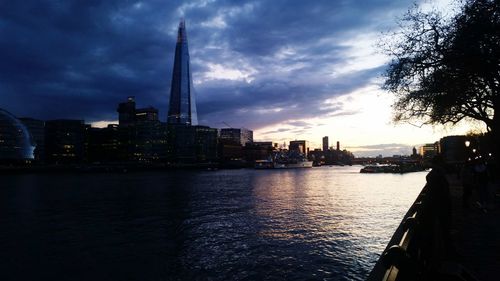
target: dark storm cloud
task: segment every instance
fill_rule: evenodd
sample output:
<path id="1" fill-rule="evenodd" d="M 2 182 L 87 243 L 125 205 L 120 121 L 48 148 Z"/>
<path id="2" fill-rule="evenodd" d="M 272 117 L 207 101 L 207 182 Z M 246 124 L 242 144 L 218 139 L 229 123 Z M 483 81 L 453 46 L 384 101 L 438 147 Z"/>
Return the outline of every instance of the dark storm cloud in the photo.
<path id="1" fill-rule="evenodd" d="M 163 120 L 166 115 L 177 24 L 180 17 L 186 17 L 193 74 L 197 89 L 199 119 L 205 124 L 217 127 L 224 121 L 236 127 L 243 126 L 255 129 L 271 124 L 283 123 L 293 127 L 294 122 L 317 116 L 333 116 L 354 113 L 346 111 L 341 103 L 324 103 L 329 99 L 351 92 L 370 83 L 381 71 L 380 66 L 362 68 L 337 74 L 338 68 L 354 59 L 349 54 L 352 47 L 342 43 L 388 27 L 394 22 L 386 17 L 390 12 L 404 10 L 410 1 L 213 1 L 209 0 L 191 1 L 48 1 L 0 1 L 0 106 L 19 116 L 30 116 L 43 119 L 60 118 L 80 118 L 92 121 L 117 119 L 115 110 L 118 103 L 130 95 L 135 95 L 139 106 L 151 105 L 159 108 Z"/>

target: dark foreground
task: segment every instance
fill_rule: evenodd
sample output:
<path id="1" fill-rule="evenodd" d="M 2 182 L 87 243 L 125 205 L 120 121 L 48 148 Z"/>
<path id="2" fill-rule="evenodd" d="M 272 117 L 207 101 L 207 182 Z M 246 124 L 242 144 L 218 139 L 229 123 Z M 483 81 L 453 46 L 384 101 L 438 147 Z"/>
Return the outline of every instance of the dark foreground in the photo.
<path id="1" fill-rule="evenodd" d="M 427 178 L 427 184 L 406 214 L 381 257 L 370 274 L 368 281 L 441 280 L 465 280 L 469 281 L 484 280 L 499 280 L 500 272 L 500 210 L 500 190 L 497 183 L 489 183 L 486 203 L 479 204 L 479 194 L 474 192 L 469 204 L 463 204 L 463 189 L 460 181 L 454 176 L 446 176 L 449 186 L 449 192 L 441 192 L 448 189 L 443 187 L 444 177 L 436 177 L 439 172 L 434 173 L 430 178 L 431 172 Z M 451 203 L 451 214 L 446 210 L 450 210 L 448 203 Z"/>
<path id="2" fill-rule="evenodd" d="M 498 184 L 490 185 L 490 205 L 485 212 L 474 203 L 479 199 L 477 193 L 473 193 L 473 203 L 469 209 L 462 208 L 462 187 L 460 181 L 455 177 L 448 177 L 451 191 L 453 212 L 452 237 L 458 254 L 453 258 L 462 265 L 479 280 L 484 281 L 497 281 L 500 277 L 500 189 Z"/>

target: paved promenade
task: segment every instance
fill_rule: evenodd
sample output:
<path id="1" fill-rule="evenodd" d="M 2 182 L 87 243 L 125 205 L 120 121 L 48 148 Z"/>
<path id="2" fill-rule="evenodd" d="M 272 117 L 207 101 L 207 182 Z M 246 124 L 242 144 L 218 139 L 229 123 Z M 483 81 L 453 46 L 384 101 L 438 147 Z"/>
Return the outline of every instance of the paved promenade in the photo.
<path id="1" fill-rule="evenodd" d="M 453 222 L 452 223 L 452 237 L 458 253 L 455 258 L 462 264 L 480 281 L 496 280 L 500 280 L 500 184 L 490 186 L 490 205 L 486 213 L 475 204 L 479 197 L 475 189 L 473 192 L 472 199 L 472 203 L 469 209 L 462 208 L 462 186 L 460 180 L 455 176 L 448 176 L 452 201 Z"/>

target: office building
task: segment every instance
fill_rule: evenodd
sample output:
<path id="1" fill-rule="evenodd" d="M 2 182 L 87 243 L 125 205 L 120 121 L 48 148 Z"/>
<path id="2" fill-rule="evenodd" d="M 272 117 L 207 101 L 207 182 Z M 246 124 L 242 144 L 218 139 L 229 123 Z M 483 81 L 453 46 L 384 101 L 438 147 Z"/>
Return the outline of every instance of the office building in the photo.
<path id="1" fill-rule="evenodd" d="M 167 141 L 168 161 L 174 163 L 181 163 L 188 164 L 214 162 L 216 161 L 218 156 L 217 147 L 217 129 L 205 126 L 173 125 L 168 125 L 168 139 Z"/>
<path id="2" fill-rule="evenodd" d="M 88 127 L 86 128 L 87 150 L 87 160 L 92 163 L 102 163 L 115 162 L 127 160 L 127 155 L 124 153 L 122 145 L 120 141 L 120 135 L 119 126 L 115 124 L 110 124 L 105 128 L 96 128 Z"/>
<path id="3" fill-rule="evenodd" d="M 304 154 L 307 158 L 309 148 L 308 145 L 308 141 L 302 140 L 297 140 L 293 141 L 290 141 L 289 146 L 289 151 L 293 151 L 298 152 Z"/>
<path id="4" fill-rule="evenodd" d="M 329 143 L 328 136 L 324 136 L 326 137 L 323 137 L 322 141 L 323 151 L 328 151 L 329 147 Z"/>
<path id="5" fill-rule="evenodd" d="M 249 130 L 245 128 L 224 128 L 220 130 L 220 133 L 219 138 L 222 142 L 229 143 L 236 143 L 242 145 L 240 146 L 244 146 L 248 143 L 252 143 L 253 141 L 253 131 Z"/>
<path id="6" fill-rule="evenodd" d="M 155 108 L 151 106 L 150 107 L 137 109 L 135 111 L 135 120 L 136 122 L 149 121 L 158 121 L 158 109 Z"/>
<path id="7" fill-rule="evenodd" d="M 173 125 L 198 125 L 196 106 L 194 89 L 193 89 L 188 48 L 187 36 L 184 19 L 179 23 L 175 53 L 170 95 L 169 108 L 167 120 L 167 123 Z"/>
<path id="8" fill-rule="evenodd" d="M 117 109 L 117 111 L 119 114 L 119 125 L 122 127 L 133 125 L 135 121 L 135 116 L 136 106 L 135 99 L 133 96 L 129 96 L 131 97 L 128 97 L 126 102 L 120 103 Z"/>
<path id="9" fill-rule="evenodd" d="M 167 125 L 159 121 L 158 109 L 151 106 L 144 108 L 136 108 L 136 102 L 134 97 L 128 97 L 127 101 L 119 104 L 118 109 L 119 116 L 118 137 L 120 145 L 119 154 L 122 155 L 118 158 L 125 158 L 125 160 L 143 162 L 156 162 L 167 158 Z M 108 141 L 113 141 L 113 138 Z M 110 130 L 113 128 L 107 128 Z"/>
<path id="10" fill-rule="evenodd" d="M 420 147 L 420 155 L 425 159 L 430 159 L 437 155 L 439 152 L 439 143 L 437 142 L 433 143 L 424 144 L 424 145 Z"/>
<path id="11" fill-rule="evenodd" d="M 83 120 L 78 120 L 60 119 L 58 120 L 50 120 L 45 122 L 45 144 L 46 162 L 58 164 L 77 163 L 84 161 L 85 141 L 85 126 Z"/>

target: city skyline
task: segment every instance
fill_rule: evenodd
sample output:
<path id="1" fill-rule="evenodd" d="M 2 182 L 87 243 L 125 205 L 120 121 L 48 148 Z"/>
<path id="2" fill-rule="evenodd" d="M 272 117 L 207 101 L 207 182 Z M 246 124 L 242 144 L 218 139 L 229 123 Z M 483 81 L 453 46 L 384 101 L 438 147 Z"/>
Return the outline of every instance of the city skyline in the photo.
<path id="1" fill-rule="evenodd" d="M 311 140 L 311 147 L 321 147 L 321 138 L 328 135 L 332 142 L 339 141 L 358 156 L 385 154 L 409 154 L 413 146 L 438 140 L 441 136 L 466 132 L 467 127 L 448 129 L 391 124 L 391 105 L 393 97 L 380 89 L 381 75 L 388 59 L 374 47 L 382 32 L 395 29 L 397 20 L 411 5 L 411 1 L 372 1 L 338 4 L 328 2 L 306 3 L 275 2 L 269 3 L 256 1 L 238 5 L 217 1 L 190 1 L 180 5 L 149 1 L 126 4 L 119 2 L 84 4 L 69 1 L 63 4 L 45 3 L 2 4 L 0 50 L 2 82 L 0 86 L 0 106 L 19 117 L 26 116 L 42 119 L 70 118 L 83 119 L 94 125 L 118 122 L 113 107 L 127 96 L 137 96 L 145 106 L 150 105 L 161 109 L 168 108 L 176 35 L 179 18 L 185 18 L 190 32 L 192 79 L 198 95 L 199 124 L 214 127 L 225 127 L 224 122 L 235 128 L 245 127 L 254 131 L 256 140 L 272 140 L 279 143 L 296 139 Z M 445 12 L 452 10 L 449 1 L 418 1 L 423 5 L 440 7 Z M 167 120 L 167 110 L 160 110 L 160 120 Z"/>

